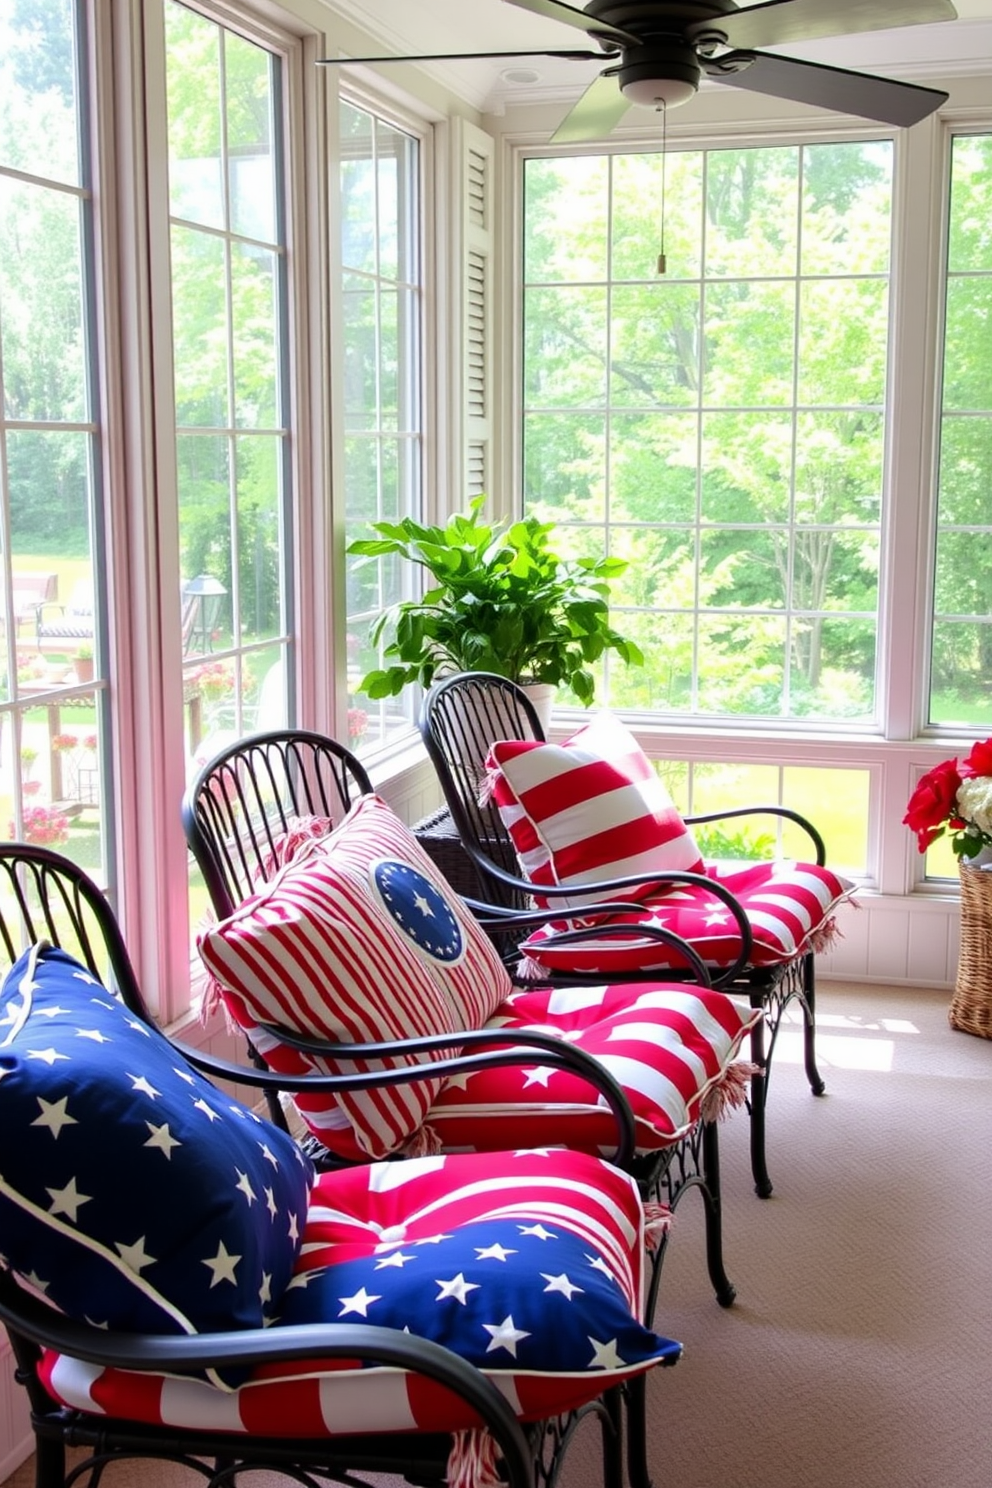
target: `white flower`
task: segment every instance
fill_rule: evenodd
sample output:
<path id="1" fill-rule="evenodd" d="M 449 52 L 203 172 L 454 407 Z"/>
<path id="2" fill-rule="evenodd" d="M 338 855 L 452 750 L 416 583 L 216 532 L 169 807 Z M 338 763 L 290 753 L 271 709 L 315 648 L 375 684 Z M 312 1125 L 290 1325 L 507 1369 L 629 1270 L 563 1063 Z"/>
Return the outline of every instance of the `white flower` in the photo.
<path id="1" fill-rule="evenodd" d="M 984 834 L 992 837 L 992 778 L 983 776 L 963 780 L 957 791 L 956 799 L 958 811 L 964 820 L 975 825 Z"/>

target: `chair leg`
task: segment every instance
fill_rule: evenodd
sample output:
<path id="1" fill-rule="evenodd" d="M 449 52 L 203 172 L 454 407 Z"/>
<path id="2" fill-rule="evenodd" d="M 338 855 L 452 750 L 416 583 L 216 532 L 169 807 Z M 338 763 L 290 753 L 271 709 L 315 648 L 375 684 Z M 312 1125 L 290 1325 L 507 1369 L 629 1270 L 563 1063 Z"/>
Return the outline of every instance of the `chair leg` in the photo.
<path id="1" fill-rule="evenodd" d="M 767 1093 L 767 1058 L 765 1042 L 766 1020 L 762 1015 L 750 1032 L 750 1057 L 755 1069 L 750 1082 L 749 1136 L 751 1168 L 755 1191 L 760 1198 L 770 1197 L 773 1188 L 767 1168 L 766 1148 L 765 1113 Z M 766 1008 L 765 999 L 759 994 L 754 994 L 751 999 L 752 1007 Z"/>
<path id="2" fill-rule="evenodd" d="M 627 1474 L 630 1488 L 652 1488 L 647 1456 L 646 1399 L 646 1373 L 641 1373 L 628 1381 L 625 1387 L 626 1421 L 627 1440 L 626 1445 Z"/>
<path id="3" fill-rule="evenodd" d="M 724 1266 L 722 1236 L 722 1211 L 718 1127 L 717 1121 L 702 1122 L 703 1182 L 702 1189 L 705 1208 L 706 1251 L 708 1272 L 719 1306 L 730 1307 L 736 1298 L 736 1289 L 729 1279 Z"/>
<path id="4" fill-rule="evenodd" d="M 624 1488 L 624 1440 L 623 1433 L 624 1395 L 621 1387 L 615 1387 L 604 1395 L 602 1403 L 603 1409 L 600 1415 L 603 1468 L 603 1488 Z M 646 1482 L 640 1488 L 650 1488 L 650 1484 Z"/>
<path id="5" fill-rule="evenodd" d="M 825 1091 L 825 1083 L 820 1075 L 816 1062 L 815 987 L 815 957 L 811 951 L 803 958 L 802 973 L 803 988 L 802 999 L 804 1018 L 804 1061 L 806 1074 L 811 1091 L 814 1096 L 822 1096 Z"/>
<path id="6" fill-rule="evenodd" d="M 66 1472 L 65 1447 L 63 1441 L 57 1438 L 35 1435 L 35 1488 L 63 1488 Z"/>
<path id="7" fill-rule="evenodd" d="M 791 1001 L 798 1001 L 803 1016 L 803 1057 L 806 1076 L 812 1095 L 819 1096 L 825 1093 L 825 1084 L 818 1070 L 816 1058 L 815 987 L 815 957 L 811 951 L 787 966 L 782 978 L 769 987 L 752 990 L 750 999 L 752 1008 L 763 1008 L 764 1015 L 750 1033 L 750 1055 L 757 1072 L 752 1076 L 750 1094 L 750 1152 L 755 1191 L 762 1198 L 770 1197 L 773 1188 L 768 1172 L 766 1154 L 766 1109 L 770 1068 L 783 1014 Z"/>

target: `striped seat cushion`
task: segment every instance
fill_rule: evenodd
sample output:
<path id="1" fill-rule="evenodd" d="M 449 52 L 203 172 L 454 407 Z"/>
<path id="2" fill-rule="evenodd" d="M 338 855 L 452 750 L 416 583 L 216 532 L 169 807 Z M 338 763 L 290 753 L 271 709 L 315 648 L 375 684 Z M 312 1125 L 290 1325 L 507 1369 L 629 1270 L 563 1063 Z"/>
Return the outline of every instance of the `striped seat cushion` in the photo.
<path id="1" fill-rule="evenodd" d="M 718 991 L 661 982 L 562 988 L 542 987 L 515 992 L 488 1025 L 505 1030 L 511 1043 L 513 1033 L 533 1028 L 554 1035 L 594 1056 L 623 1087 L 634 1116 L 638 1152 L 656 1151 L 679 1141 L 697 1123 L 709 1096 L 716 1110 L 727 1095 L 734 1104 L 735 1083 L 731 1068 L 743 1038 L 760 1014 Z M 581 1076 L 531 1063 L 488 1069 L 448 1081 L 426 1119 L 446 1149 L 490 1150 L 517 1145 L 558 1145 L 607 1154 L 615 1147 L 616 1129 L 612 1115 Z"/>
<path id="2" fill-rule="evenodd" d="M 411 833 L 380 798 L 371 794 L 358 799 L 338 828 L 323 838 L 301 844 L 293 858 L 271 881 L 227 919 L 201 933 L 200 954 L 226 1007 L 271 1067 L 285 1074 L 374 1068 L 372 1061 L 339 1062 L 290 1049 L 259 1025 L 275 1025 L 316 1038 L 362 1043 L 457 1031 L 481 1026 L 511 990 L 510 980 L 488 938 L 464 909 Z M 408 1086 L 296 1098 L 302 1117 L 326 1147 L 350 1161 L 384 1156 L 400 1147 L 417 1131 L 442 1082 L 429 1078 Z M 377 1066 L 422 1063 L 427 1056 L 397 1056 Z"/>
<path id="3" fill-rule="evenodd" d="M 511 838 L 524 876 L 534 885 L 538 905 L 577 907 L 609 898 L 637 899 L 653 891 L 649 874 L 667 870 L 702 871 L 702 860 L 693 838 L 651 764 L 624 723 L 604 711 L 562 744 L 517 740 L 494 742 L 487 760 L 492 797 Z M 539 892 L 542 885 L 595 884 L 631 875 L 645 875 L 642 886 L 548 899 Z"/>
<path id="4" fill-rule="evenodd" d="M 522 1420 L 542 1419 L 578 1407 L 624 1379 L 679 1357 L 680 1347 L 641 1323 L 645 1295 L 644 1212 L 632 1178 L 583 1153 L 525 1151 L 408 1160 L 324 1173 L 313 1190 L 297 1266 L 275 1326 L 354 1321 L 409 1331 L 445 1345 L 473 1362 L 494 1381 Z M 42 1362 L 42 1379 L 55 1400 L 85 1412 L 164 1425 L 286 1438 L 311 1439 L 359 1431 L 464 1430 L 479 1424 L 473 1412 L 442 1388 L 398 1369 L 316 1360 L 260 1367 L 236 1392 L 226 1394 L 197 1379 L 101 1368 L 49 1353 Z"/>
<path id="5" fill-rule="evenodd" d="M 555 930 L 573 928 L 574 923 L 553 922 L 532 933 L 522 944 L 525 974 L 576 972 L 594 976 L 616 977 L 633 972 L 667 971 L 681 965 L 677 952 L 664 943 L 637 935 L 639 925 L 664 927 L 689 942 L 709 966 L 720 968 L 732 964 L 741 949 L 737 924 L 725 906 L 701 887 L 674 888 L 646 902 L 642 912 L 618 914 L 614 919 L 631 927 L 630 936 L 592 938 L 578 944 L 554 947 Z M 785 963 L 810 950 L 826 950 L 837 931 L 832 912 L 855 893 L 855 884 L 823 867 L 777 859 L 726 873 L 710 868 L 706 872 L 731 890 L 741 905 L 754 934 L 750 964 L 761 967 Z"/>

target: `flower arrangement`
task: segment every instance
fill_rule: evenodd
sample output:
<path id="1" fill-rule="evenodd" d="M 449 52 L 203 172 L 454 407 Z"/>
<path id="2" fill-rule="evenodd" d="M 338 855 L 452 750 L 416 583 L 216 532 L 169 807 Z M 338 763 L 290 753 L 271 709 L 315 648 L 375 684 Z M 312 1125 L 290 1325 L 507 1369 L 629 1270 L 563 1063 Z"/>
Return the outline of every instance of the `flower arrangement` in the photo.
<path id="1" fill-rule="evenodd" d="M 51 749 L 58 753 L 66 753 L 75 749 L 80 742 L 79 738 L 74 734 L 66 733 L 55 734 L 51 739 L 50 744 Z"/>
<path id="2" fill-rule="evenodd" d="M 347 714 L 347 719 L 349 738 L 349 742 L 354 744 L 361 740 L 369 727 L 369 716 L 366 710 L 356 707 L 349 707 Z"/>
<path id="3" fill-rule="evenodd" d="M 22 815 L 24 840 L 31 844 L 47 847 L 58 847 L 68 842 L 70 825 L 68 816 L 57 808 L 43 805 L 37 805 L 25 808 Z M 12 820 L 8 826 L 8 836 L 12 839 L 17 837 L 16 823 Z"/>
<path id="4" fill-rule="evenodd" d="M 234 666 L 230 660 L 218 660 L 201 664 L 194 669 L 187 672 L 184 679 L 184 693 L 187 703 L 199 694 L 208 702 L 222 702 L 234 696 L 236 681 Z"/>
<path id="5" fill-rule="evenodd" d="M 903 821 L 917 836 L 918 850 L 922 853 L 948 832 L 952 849 L 958 859 L 975 857 L 983 847 L 992 847 L 992 739 L 975 744 L 967 757 L 959 763 L 956 758 L 943 761 L 935 766 L 920 779 L 908 803 Z"/>

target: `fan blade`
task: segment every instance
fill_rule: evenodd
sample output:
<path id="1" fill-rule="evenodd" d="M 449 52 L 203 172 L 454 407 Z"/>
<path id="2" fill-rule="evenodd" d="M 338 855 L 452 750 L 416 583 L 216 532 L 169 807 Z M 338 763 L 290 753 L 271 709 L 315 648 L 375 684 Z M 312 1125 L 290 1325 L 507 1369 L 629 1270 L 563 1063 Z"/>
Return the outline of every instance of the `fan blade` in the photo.
<path id="1" fill-rule="evenodd" d="M 381 55 L 365 57 L 355 57 L 348 55 L 316 59 L 316 65 L 326 66 L 341 65 L 376 65 L 384 63 L 415 63 L 460 60 L 477 60 L 545 56 L 568 60 L 602 62 L 615 53 L 608 54 L 598 51 L 569 49 L 557 51 L 528 49 L 523 51 L 474 52 L 413 55 Z"/>
<path id="2" fill-rule="evenodd" d="M 720 63 L 732 63 L 737 55 L 731 52 L 714 63 L 704 62 L 706 74 L 715 81 L 735 87 L 902 127 L 912 125 L 932 113 L 948 99 L 947 93 L 868 74 L 844 70 L 769 54 L 758 54 L 752 63 L 737 71 L 720 71 Z"/>
<path id="3" fill-rule="evenodd" d="M 506 0 L 506 2 L 535 13 L 581 29 L 616 46 L 638 45 L 640 39 L 635 34 L 597 19 L 584 11 L 558 0 Z"/>
<path id="4" fill-rule="evenodd" d="M 551 139 L 553 144 L 572 143 L 583 143 L 604 139 L 620 121 L 630 106 L 612 75 L 602 75 L 593 81 L 556 130 Z"/>
<path id="5" fill-rule="evenodd" d="M 950 0 L 768 0 L 761 4 L 726 15 L 713 15 L 709 21 L 688 26 L 687 33 L 690 37 L 705 31 L 717 31 L 725 34 L 729 45 L 736 49 L 751 49 L 783 45 L 825 37 L 840 36 L 957 19 L 957 12 Z"/>

